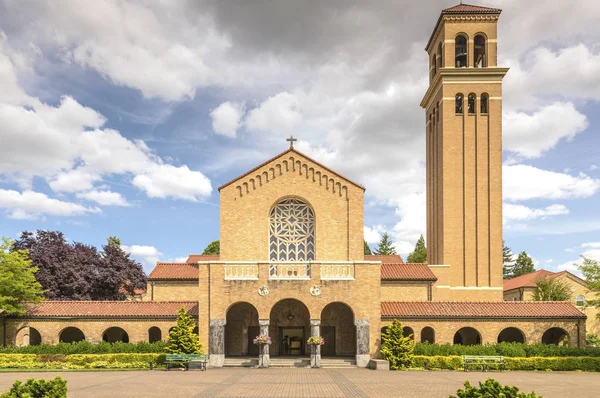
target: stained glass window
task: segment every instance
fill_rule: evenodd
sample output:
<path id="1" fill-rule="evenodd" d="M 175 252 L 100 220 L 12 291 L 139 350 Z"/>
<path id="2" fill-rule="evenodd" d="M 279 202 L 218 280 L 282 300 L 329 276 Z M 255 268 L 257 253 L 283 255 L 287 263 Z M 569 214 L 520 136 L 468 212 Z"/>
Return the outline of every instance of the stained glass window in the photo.
<path id="1" fill-rule="evenodd" d="M 293 198 L 283 200 L 271 209 L 269 220 L 270 226 L 269 257 L 270 261 L 313 261 L 315 258 L 315 219 L 313 210 L 307 203 L 299 199 Z"/>

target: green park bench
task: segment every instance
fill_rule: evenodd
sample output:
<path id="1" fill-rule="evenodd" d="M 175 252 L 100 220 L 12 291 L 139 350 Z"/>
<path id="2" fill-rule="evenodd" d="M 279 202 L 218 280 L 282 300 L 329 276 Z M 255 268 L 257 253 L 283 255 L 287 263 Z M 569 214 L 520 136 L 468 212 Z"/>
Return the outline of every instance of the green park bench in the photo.
<path id="1" fill-rule="evenodd" d="M 191 363 L 198 364 L 201 370 L 207 370 L 207 363 L 209 359 L 209 355 L 199 354 L 166 354 L 165 364 L 167 370 L 173 367 L 184 367 L 187 371 L 189 368 Z"/>
<path id="2" fill-rule="evenodd" d="M 464 371 L 468 371 L 469 367 L 481 368 L 482 371 L 486 371 L 492 366 L 496 367 L 497 369 L 504 370 L 506 364 L 503 356 L 493 356 L 473 355 L 468 356 L 462 356 L 464 367 Z"/>

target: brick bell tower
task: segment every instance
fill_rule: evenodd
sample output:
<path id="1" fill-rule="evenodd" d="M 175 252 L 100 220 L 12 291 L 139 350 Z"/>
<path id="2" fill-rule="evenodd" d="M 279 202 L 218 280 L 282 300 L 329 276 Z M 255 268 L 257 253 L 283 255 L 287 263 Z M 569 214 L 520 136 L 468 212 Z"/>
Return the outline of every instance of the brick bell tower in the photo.
<path id="1" fill-rule="evenodd" d="M 501 301 L 503 297 L 502 284 L 502 80 L 509 68 L 497 67 L 497 22 L 501 13 L 499 9 L 460 4 L 442 11 L 426 47 L 429 60 L 429 87 L 421 103 L 426 112 L 427 227 L 427 255 L 429 264 L 445 265 L 445 277 L 439 280 L 433 295 L 434 300 L 474 301 L 485 300 Z"/>

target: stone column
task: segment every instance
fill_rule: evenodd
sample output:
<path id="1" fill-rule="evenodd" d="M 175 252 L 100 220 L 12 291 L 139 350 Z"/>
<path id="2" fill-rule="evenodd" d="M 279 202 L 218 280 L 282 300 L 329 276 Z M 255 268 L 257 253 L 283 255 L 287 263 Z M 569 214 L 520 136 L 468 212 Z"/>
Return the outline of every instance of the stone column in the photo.
<path id="1" fill-rule="evenodd" d="M 311 368 L 320 368 L 321 364 L 321 345 L 314 346 L 316 345 L 311 345 Z M 320 336 L 320 329 L 321 319 L 310 319 L 311 336 Z"/>
<path id="2" fill-rule="evenodd" d="M 210 333 L 209 340 L 210 354 L 209 365 L 212 367 L 222 367 L 224 363 L 225 356 L 224 352 L 225 340 L 225 331 L 226 319 L 210 319 Z"/>
<path id="3" fill-rule="evenodd" d="M 263 367 L 265 368 L 269 367 L 270 356 L 269 352 L 270 344 L 265 344 L 260 347 L 259 352 L 259 367 Z M 262 319 L 264 320 L 259 320 L 260 334 L 264 336 L 269 336 L 269 331 L 270 319 Z"/>
<path id="4" fill-rule="evenodd" d="M 357 344 L 356 357 L 356 365 L 359 367 L 367 367 L 369 363 L 370 359 L 370 323 L 368 319 L 355 319 L 356 331 L 356 340 Z"/>

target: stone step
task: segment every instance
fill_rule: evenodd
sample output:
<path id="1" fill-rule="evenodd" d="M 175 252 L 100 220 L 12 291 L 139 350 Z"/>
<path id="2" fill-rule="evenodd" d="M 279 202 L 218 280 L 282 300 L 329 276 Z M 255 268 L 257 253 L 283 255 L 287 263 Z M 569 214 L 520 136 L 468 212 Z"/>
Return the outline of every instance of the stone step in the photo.
<path id="1" fill-rule="evenodd" d="M 225 367 L 257 367 L 258 365 L 258 359 L 256 358 L 225 358 L 223 365 Z"/>

